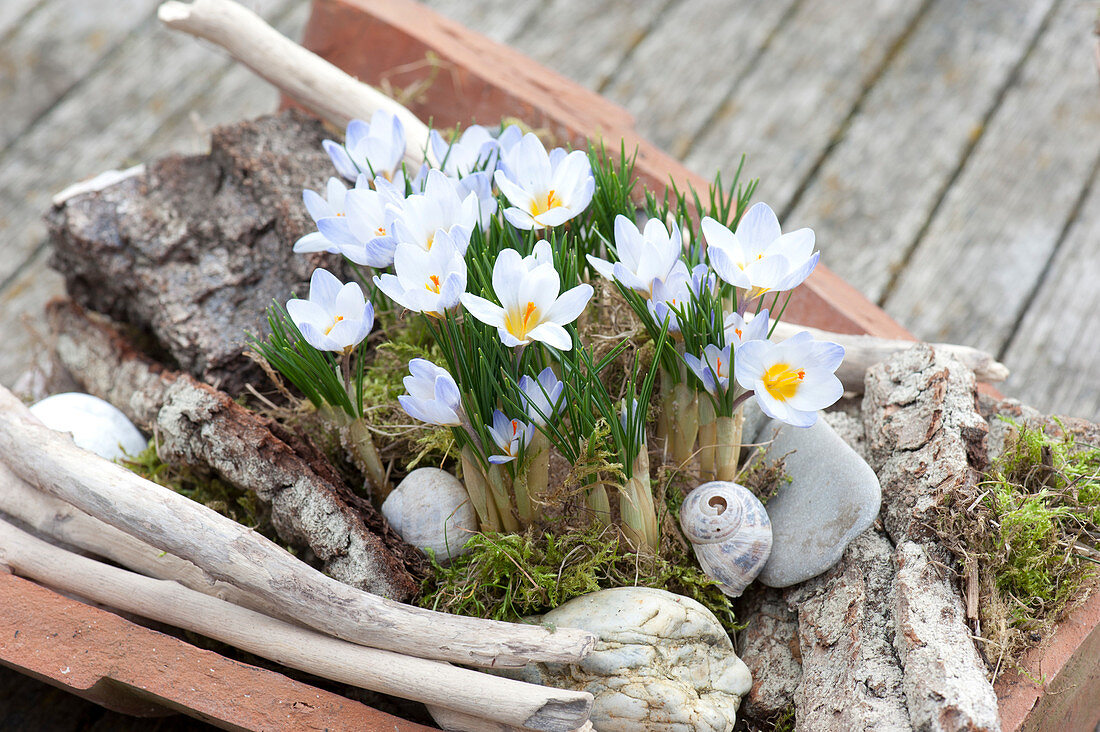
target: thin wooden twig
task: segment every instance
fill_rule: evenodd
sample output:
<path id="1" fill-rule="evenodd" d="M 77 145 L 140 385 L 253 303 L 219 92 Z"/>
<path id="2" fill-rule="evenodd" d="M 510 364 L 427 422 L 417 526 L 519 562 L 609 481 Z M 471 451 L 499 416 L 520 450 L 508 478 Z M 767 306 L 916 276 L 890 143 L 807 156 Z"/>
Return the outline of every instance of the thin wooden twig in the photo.
<path id="1" fill-rule="evenodd" d="M 0 561 L 16 573 L 58 589 L 125 611 L 205 635 L 284 665 L 344 683 L 434 705 L 522 729 L 551 730 L 573 730 L 587 721 L 593 698 L 587 693 L 546 687 L 464 669 L 441 663 L 353 644 L 261 614 L 183 587 L 175 582 L 150 578 L 65 551 L 0 520 Z"/>
<path id="2" fill-rule="evenodd" d="M 66 436 L 44 427 L 10 391 L 0 386 L 0 456 L 24 481 L 147 543 L 194 563 L 216 580 L 226 581 L 268 602 L 282 606 L 286 614 L 304 624 L 345 640 L 418 656 L 481 666 L 521 666 L 531 661 L 576 662 L 594 646 L 595 636 L 582 630 L 563 628 L 555 629 L 456 616 L 412 607 L 352 588 L 318 572 L 262 536 L 200 504 L 81 449 Z"/>

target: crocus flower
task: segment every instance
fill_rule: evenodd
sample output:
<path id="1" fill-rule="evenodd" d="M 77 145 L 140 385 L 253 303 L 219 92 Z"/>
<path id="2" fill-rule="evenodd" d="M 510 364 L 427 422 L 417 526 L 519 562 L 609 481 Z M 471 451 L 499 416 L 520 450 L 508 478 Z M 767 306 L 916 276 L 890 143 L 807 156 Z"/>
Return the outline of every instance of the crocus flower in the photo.
<path id="1" fill-rule="evenodd" d="M 564 385 L 556 376 L 551 368 L 547 367 L 534 379 L 527 375 L 522 376 L 519 381 L 519 389 L 526 405 L 525 410 L 528 417 L 534 424 L 545 426 L 548 419 L 554 418 L 564 405 L 563 395 Z"/>
<path id="2" fill-rule="evenodd" d="M 769 315 L 768 309 L 764 309 L 754 317 L 745 318 L 735 312 L 727 315 L 723 324 L 724 335 L 726 344 L 732 346 L 736 352 L 745 342 L 756 340 L 763 340 L 767 338 L 769 327 L 768 321 Z"/>
<path id="3" fill-rule="evenodd" d="M 681 332 L 677 312 L 682 311 L 691 296 L 691 275 L 688 271 L 686 264 L 678 260 L 675 265 L 665 278 L 653 280 L 651 297 L 647 302 L 647 306 L 656 323 L 660 326 L 664 324 L 665 318 L 669 319 L 668 331 L 674 333 Z"/>
<path id="4" fill-rule="evenodd" d="M 592 197 L 595 183 L 587 155 L 582 151 L 574 151 L 567 154 L 561 147 L 548 154 L 536 135 L 529 133 L 502 155 L 506 165 L 495 173 L 495 182 L 512 206 L 504 211 L 504 216 L 517 228 L 527 230 L 558 226 L 580 214 L 588 207 Z"/>
<path id="5" fill-rule="evenodd" d="M 769 291 L 784 291 L 792 289 L 806 279 L 817 264 L 819 253 L 813 251 L 815 238 L 812 229 L 804 228 L 783 235 L 776 214 L 765 203 L 757 203 L 744 214 L 734 233 L 713 218 L 705 217 L 702 222 L 702 229 L 708 245 L 707 253 L 711 264 L 718 276 L 733 286 L 751 291 L 751 297 Z"/>
<path id="6" fill-rule="evenodd" d="M 834 373 L 843 359 L 844 347 L 834 343 L 814 340 L 808 332 L 803 331 L 779 343 L 763 340 L 747 341 L 737 352 L 735 371 L 736 381 L 743 387 L 754 391 L 756 400 L 764 413 L 773 418 L 800 427 L 809 427 L 817 420 L 817 411 L 835 403 L 843 394 L 842 384 Z"/>
<path id="7" fill-rule="evenodd" d="M 344 146 L 330 140 L 324 140 L 322 144 L 339 173 L 349 180 L 355 180 L 360 173 L 366 173 L 372 178 L 380 176 L 390 180 L 398 171 L 406 149 L 403 125 L 397 116 L 383 110 L 377 110 L 369 123 L 356 119 L 351 120 L 347 126 Z"/>
<path id="8" fill-rule="evenodd" d="M 316 223 L 325 218 L 337 218 L 345 216 L 345 202 L 348 189 L 338 178 L 330 177 L 327 182 L 325 198 L 313 190 L 303 190 L 303 200 L 310 215 Z M 340 251 L 339 245 L 327 238 L 323 232 L 317 231 L 299 238 L 293 246 L 293 251 L 297 253 L 325 252 L 336 253 Z"/>
<path id="9" fill-rule="evenodd" d="M 723 349 L 713 344 L 708 344 L 704 349 L 702 357 L 698 358 L 691 354 L 684 354 L 683 358 L 688 367 L 702 383 L 707 392 L 717 398 L 727 390 L 729 385 L 731 362 L 731 347 L 727 344 Z"/>
<path id="10" fill-rule="evenodd" d="M 509 419 L 499 410 L 495 410 L 493 416 L 493 424 L 487 428 L 494 441 L 504 454 L 491 455 L 487 458 L 490 463 L 499 464 L 510 462 L 518 458 L 520 450 L 529 444 L 534 434 L 535 429 L 533 425 L 517 419 Z"/>
<path id="11" fill-rule="evenodd" d="M 360 286 L 355 282 L 343 284 L 336 277 L 326 270 L 319 268 L 313 272 L 310 283 L 309 300 L 293 299 L 287 302 L 286 310 L 308 343 L 317 349 L 347 353 L 364 339 L 370 332 L 374 323 L 373 305 L 365 300 Z"/>
<path id="12" fill-rule="evenodd" d="M 393 262 L 395 274 L 385 274 L 374 277 L 374 282 L 381 291 L 404 308 L 431 315 L 441 316 L 449 309 L 457 305 L 467 283 L 467 267 L 455 241 L 447 232 L 439 230 L 431 249 L 427 253 L 414 244 L 399 244 L 396 249 Z"/>
<path id="13" fill-rule="evenodd" d="M 492 275 L 492 287 L 501 306 L 479 296 L 467 293 L 461 296 L 461 301 L 472 316 L 489 325 L 496 327 L 502 342 L 509 347 L 525 345 L 533 341 L 540 341 L 560 350 L 570 350 L 573 341 L 563 326 L 575 320 L 585 308 L 593 293 L 593 288 L 587 284 L 581 284 L 559 295 L 560 289 L 560 276 L 551 264 L 540 264 L 529 269 L 521 255 L 515 249 L 505 249 L 497 256 Z"/>
<path id="14" fill-rule="evenodd" d="M 461 200 L 451 180 L 438 170 L 430 170 L 427 176 L 424 193 L 411 195 L 406 199 L 400 210 L 391 205 L 391 210 L 395 212 L 394 233 L 398 243 L 411 243 L 426 251 L 430 250 L 437 232 L 441 230 L 450 234 L 463 255 L 468 245 L 470 233 L 479 223 L 479 204 L 477 195 L 471 192 Z"/>
<path id="15" fill-rule="evenodd" d="M 491 221 L 497 210 L 498 204 L 496 196 L 493 191 L 493 180 L 491 174 L 485 171 L 481 171 L 464 176 L 460 179 L 451 179 L 459 198 L 464 201 L 471 194 L 477 197 L 477 206 L 479 213 L 478 223 L 483 231 L 487 231 Z"/>
<path id="16" fill-rule="evenodd" d="M 616 217 L 614 226 L 616 249 L 618 262 L 613 263 L 588 255 L 587 260 L 601 275 L 610 280 L 616 280 L 626 287 L 639 292 L 647 297 L 651 296 L 655 279 L 664 281 L 683 254 L 680 228 L 673 226 L 671 236 L 668 229 L 657 219 L 647 221 L 642 231 L 628 218 L 620 214 Z"/>
<path id="17" fill-rule="evenodd" d="M 479 170 L 487 170 L 491 172 L 495 169 L 500 147 L 499 143 L 484 126 L 472 125 L 463 131 L 460 137 L 449 144 L 434 128 L 429 135 L 429 151 L 431 156 L 443 172 L 454 178 L 461 178 Z"/>
<path id="18" fill-rule="evenodd" d="M 327 240 L 336 244 L 339 252 L 356 264 L 385 269 L 393 263 L 394 251 L 397 243 L 393 231 L 394 210 L 389 206 L 393 199 L 385 193 L 367 188 L 357 188 L 346 193 L 345 200 L 345 212 L 340 215 L 322 218 L 317 221 L 320 232 Z"/>
<path id="19" fill-rule="evenodd" d="M 411 417 L 427 423 L 444 426 L 459 426 L 462 422 L 460 415 L 462 411 L 460 393 L 457 385 L 448 371 L 424 359 L 416 358 L 409 362 L 410 375 L 402 380 L 408 394 L 398 396 L 401 406 Z"/>

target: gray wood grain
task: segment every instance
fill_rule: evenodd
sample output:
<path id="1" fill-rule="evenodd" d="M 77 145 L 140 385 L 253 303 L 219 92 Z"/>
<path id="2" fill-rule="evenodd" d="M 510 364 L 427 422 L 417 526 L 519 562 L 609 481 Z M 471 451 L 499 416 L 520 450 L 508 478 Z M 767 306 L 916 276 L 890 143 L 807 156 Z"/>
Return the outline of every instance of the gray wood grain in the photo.
<path id="1" fill-rule="evenodd" d="M 628 62 L 621 66 L 601 91 L 609 98 L 624 106 L 636 117 L 638 132 L 664 149 L 680 153 L 700 134 L 723 100 L 752 68 L 760 52 L 776 32 L 782 32 L 781 23 L 797 0 L 730 0 L 722 3 L 686 1 L 675 4 L 637 45 Z M 700 169 L 705 176 L 713 176 L 714 170 Z"/>
<path id="2" fill-rule="evenodd" d="M 85 76 L 133 29 L 151 16 L 157 5 L 156 0 L 82 0 L 78 2 L 51 0 L 16 23 L 0 47 L 0 109 L 0 151 L 7 146 L 52 104 Z M 5 0 L 3 14 L 14 16 L 15 12 L 7 7 L 9 0 Z M 5 21 L 0 15 L 0 29 Z M 17 1 L 14 6 L 26 5 Z"/>
<path id="3" fill-rule="evenodd" d="M 43 250 L 30 259 L 0 294 L 0 311 L 3 315 L 3 346 L 0 350 L 0 383 L 10 385 L 40 356 L 44 356 L 48 349 L 48 326 L 43 322 L 43 304 L 51 298 L 63 294 L 64 284 L 61 276 L 46 266 L 47 252 Z"/>
<path id="4" fill-rule="evenodd" d="M 1080 208 L 1080 215 L 1074 222 L 1052 261 L 1051 266 L 1007 348 L 1004 358 L 1015 368 L 1003 390 L 1044 412 L 1070 415 L 1100 421 L 1100 284 L 1100 176 L 1094 175 L 1090 192 Z"/>
<path id="5" fill-rule="evenodd" d="M 145 23 L 95 70 L 0 157 L 0 241 L 4 241 L 4 257 L 0 259 L 0 283 L 5 282 L 43 240 L 45 230 L 41 220 L 52 194 L 69 184 L 108 169 L 133 163 L 135 151 L 173 114 L 190 108 L 230 66 L 226 57 L 188 37 L 160 28 L 154 19 Z M 280 19 L 297 0 L 264 0 L 256 5 L 265 16 Z"/>
<path id="6" fill-rule="evenodd" d="M 836 136 L 867 86 L 873 83 L 893 46 L 920 14 L 925 4 L 911 0 L 849 0 L 841 2 L 806 2 L 800 5 L 757 61 L 688 150 L 672 149 L 673 154 L 684 156 L 689 167 L 710 178 L 717 169 L 733 172 L 742 153 L 747 152 L 746 173 L 761 180 L 757 197 L 779 211 L 785 209 L 822 154 Z M 791 221 L 795 227 L 811 222 Z"/>
<path id="7" fill-rule="evenodd" d="M 507 43 L 527 25 L 531 23 L 546 10 L 547 3 L 535 0 L 422 0 L 423 4 L 435 11 L 472 29 L 500 43 Z"/>
<path id="8" fill-rule="evenodd" d="M 1100 95 L 1097 90 L 1097 71 L 1090 47 L 1095 11 L 1093 4 L 1071 0 L 1062 3 L 989 125 L 884 303 L 887 311 L 924 339 L 965 343 L 997 354 L 1010 336 L 1075 208 L 1100 154 Z M 1073 340 L 1070 332 L 1060 336 Z"/>
<path id="9" fill-rule="evenodd" d="M 974 143 L 1053 3 L 1049 0 L 938 0 L 867 96 L 864 104 L 793 210 L 790 218 L 813 225 L 827 265 L 873 300 L 880 298 L 891 278 L 904 261 L 936 205 Z"/>
<path id="10" fill-rule="evenodd" d="M 0 6 L 0 41 L 8 41 L 7 35 L 13 33 L 21 23 L 28 21 L 33 11 L 45 6 L 49 0 L 5 0 Z M 4 65 L 6 70 L 8 61 Z"/>

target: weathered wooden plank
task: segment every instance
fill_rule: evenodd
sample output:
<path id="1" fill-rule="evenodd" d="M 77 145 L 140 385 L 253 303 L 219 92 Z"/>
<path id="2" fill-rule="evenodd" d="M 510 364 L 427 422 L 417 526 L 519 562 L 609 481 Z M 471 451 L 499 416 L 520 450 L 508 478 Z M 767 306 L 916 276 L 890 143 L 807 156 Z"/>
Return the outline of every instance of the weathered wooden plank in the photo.
<path id="1" fill-rule="evenodd" d="M 18 23 L 0 45 L 0 106 L 4 111 L 0 116 L 0 150 L 6 147 L 52 104 L 82 78 L 134 28 L 150 17 L 157 4 L 156 0 L 84 0 L 77 2 L 51 0 Z M 10 13 L 5 0 L 3 14 Z"/>
<path id="2" fill-rule="evenodd" d="M 670 152 L 685 159 L 689 167 L 709 176 L 717 169 L 733 171 L 743 151 L 749 154 L 745 171 L 761 180 L 758 198 L 770 203 L 777 211 L 785 210 L 801 185 L 836 136 L 866 88 L 873 83 L 897 43 L 928 4 L 911 0 L 853 0 L 841 3 L 803 2 L 785 23 L 749 73 L 719 93 L 729 94 L 702 134 L 692 141 L 687 149 L 674 149 Z M 809 222 L 791 221 L 792 225 L 801 226 Z"/>
<path id="3" fill-rule="evenodd" d="M 44 6 L 50 0 L 5 0 L 0 6 L 0 41 L 7 41 L 7 35 L 21 23 L 26 22 L 33 11 Z M 5 73 L 9 70 L 6 62 L 2 67 Z"/>
<path id="4" fill-rule="evenodd" d="M 70 183 L 131 161 L 134 151 L 177 111 L 187 109 L 227 69 L 228 60 L 186 36 L 162 29 L 154 19 L 142 25 L 82 83 L 57 104 L 0 157 L 0 240 L 4 241 L 5 257 L 0 260 L 0 283 L 5 282 L 45 237 L 41 218 L 52 194 Z M 256 3 L 260 12 L 270 17 L 281 17 L 295 0 L 263 0 Z"/>
<path id="5" fill-rule="evenodd" d="M 867 96 L 861 108 L 793 210 L 791 219 L 812 224 L 828 263 L 842 276 L 873 300 L 878 300 L 903 261 L 977 137 L 1053 4 L 1053 0 L 937 0 Z"/>
<path id="6" fill-rule="evenodd" d="M 885 300 L 885 309 L 923 338 L 961 343 L 998 353 L 1011 334 L 1075 208 L 1100 154 L 1100 99 L 1095 68 L 1087 46 L 1096 8 L 1072 0 L 1062 2 L 1020 72 L 1018 83 L 1009 90 L 966 165 L 935 214 L 923 239 Z M 1075 340 L 1073 334 L 1058 327 L 1060 337 Z"/>
<path id="7" fill-rule="evenodd" d="M 47 252 L 43 250 L 26 263 L 0 295 L 0 311 L 3 315 L 3 346 L 0 350 L 0 384 L 12 385 L 20 374 L 32 365 L 36 357 L 45 353 L 48 347 L 48 329 L 43 322 L 43 305 L 47 300 L 64 292 L 62 276 L 46 267 Z"/>
<path id="8" fill-rule="evenodd" d="M 1004 357 L 1013 366 L 1013 372 L 1005 386 L 1005 391 L 1044 412 L 1083 417 L 1092 421 L 1100 421 L 1100 309 L 1100 222 L 1100 174 L 1094 174 L 1091 189 L 1065 239 L 1059 247 L 1022 321 L 1014 332 Z"/>
<path id="9" fill-rule="evenodd" d="M 519 4 L 512 0 L 422 0 L 423 4 L 439 13 L 483 34 L 501 43 L 507 43 L 525 27 L 533 22 L 544 13 L 543 3 Z"/>
<path id="10" fill-rule="evenodd" d="M 659 26 L 646 35 L 601 91 L 634 114 L 639 132 L 663 149 L 682 152 L 701 131 L 723 101 L 724 94 L 749 72 L 762 49 L 779 27 L 796 0 L 779 0 L 763 3 L 752 0 L 728 0 L 722 3 L 679 2 L 661 18 Z M 712 177 L 714 170 L 700 169 L 701 175 Z"/>
<path id="11" fill-rule="evenodd" d="M 589 0 L 554 0 L 548 12 L 540 12 L 537 23 L 528 23 L 508 42 L 516 49 L 569 78 L 594 90 L 599 90 L 634 45 L 644 38 L 663 9 L 669 4 L 671 0 L 633 0 L 629 2 L 600 3 Z"/>

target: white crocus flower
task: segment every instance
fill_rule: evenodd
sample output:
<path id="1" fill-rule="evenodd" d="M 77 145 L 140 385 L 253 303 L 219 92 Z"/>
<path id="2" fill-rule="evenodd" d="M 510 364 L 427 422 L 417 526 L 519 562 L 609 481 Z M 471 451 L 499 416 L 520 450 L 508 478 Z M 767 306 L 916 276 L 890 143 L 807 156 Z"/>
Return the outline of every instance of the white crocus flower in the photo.
<path id="1" fill-rule="evenodd" d="M 448 371 L 424 359 L 417 358 L 410 361 L 409 366 L 410 375 L 402 380 L 408 394 L 398 396 L 401 407 L 413 418 L 431 424 L 446 426 L 458 426 L 462 424 L 461 396 L 457 385 Z"/>
<path id="2" fill-rule="evenodd" d="M 610 280 L 616 280 L 624 286 L 648 297 L 652 295 L 654 281 L 659 280 L 663 281 L 681 259 L 683 251 L 680 229 L 674 226 L 670 235 L 669 231 L 657 218 L 647 221 L 642 232 L 629 218 L 620 214 L 616 217 L 614 227 L 616 251 L 619 262 L 613 263 L 588 255 L 587 260 L 601 275 Z"/>
<path id="3" fill-rule="evenodd" d="M 494 410 L 492 425 L 487 427 L 492 438 L 503 453 L 499 455 L 491 455 L 487 458 L 490 463 L 499 464 L 510 462 L 518 458 L 521 448 L 526 448 L 534 435 L 535 429 L 533 425 L 517 419 L 509 419 L 499 410 Z"/>
<path id="4" fill-rule="evenodd" d="M 683 358 L 688 367 L 702 383 L 707 392 L 717 399 L 728 390 L 731 373 L 731 347 L 727 345 L 721 349 L 712 343 L 705 346 L 701 359 L 691 354 L 684 354 Z"/>
<path id="5" fill-rule="evenodd" d="M 395 214 L 394 223 L 394 234 L 397 242 L 414 244 L 425 251 L 430 251 L 437 231 L 446 231 L 458 245 L 459 250 L 464 254 L 473 228 L 479 224 L 479 205 L 477 195 L 472 192 L 461 200 L 452 181 L 439 170 L 430 170 L 427 176 L 424 193 L 409 196 L 401 207 L 390 205 Z"/>
<path id="6" fill-rule="evenodd" d="M 449 176 L 456 178 L 462 178 L 474 172 L 487 170 L 491 172 L 495 169 L 500 147 L 499 143 L 484 126 L 472 125 L 463 131 L 457 140 L 449 143 L 434 129 L 429 134 L 429 153 L 440 169 Z"/>
<path id="7" fill-rule="evenodd" d="M 504 215 L 516 228 L 527 230 L 558 226 L 582 213 L 591 202 L 595 183 L 587 155 L 582 151 L 574 151 L 567 154 L 561 147 L 548 154 L 539 139 L 530 132 L 502 155 L 503 167 L 495 173 L 495 182 L 512 206 L 504 211 Z"/>
<path id="8" fill-rule="evenodd" d="M 345 211 L 342 215 L 323 218 L 318 221 L 320 232 L 327 240 L 336 244 L 339 252 L 356 264 L 384 269 L 393 263 L 394 251 L 397 243 L 393 233 L 393 221 L 395 214 L 390 205 L 392 199 L 387 194 L 367 188 L 357 188 L 346 193 L 345 200 Z"/>
<path id="9" fill-rule="evenodd" d="M 669 321 L 668 331 L 672 333 L 680 332 L 680 325 L 678 319 L 677 311 L 682 311 L 691 298 L 692 277 L 683 261 L 678 261 L 664 279 L 653 279 L 651 296 L 647 303 L 648 309 L 659 327 L 663 325 L 666 317 Z"/>
<path id="10" fill-rule="evenodd" d="M 355 282 L 342 284 L 339 279 L 326 270 L 319 268 L 313 272 L 310 283 L 309 300 L 293 299 L 287 302 L 286 310 L 308 343 L 319 350 L 348 353 L 370 333 L 374 323 L 374 307 L 365 300 L 360 286 Z"/>
<path id="11" fill-rule="evenodd" d="M 327 182 L 325 197 L 312 190 L 303 190 L 303 200 L 312 219 L 320 226 L 320 220 L 328 218 L 339 218 L 345 215 L 346 196 L 349 190 L 338 178 L 330 177 Z M 321 230 L 298 238 L 292 250 L 297 253 L 327 252 L 332 253 L 339 253 L 340 249 L 339 245 L 325 236 Z M 359 176 L 356 180 L 356 188 L 369 186 L 366 176 Z"/>
<path id="12" fill-rule="evenodd" d="M 380 176 L 388 180 L 393 178 L 399 171 L 406 147 L 403 125 L 398 117 L 384 110 L 377 110 L 369 123 L 354 118 L 347 126 L 344 146 L 330 140 L 324 140 L 322 144 L 339 173 L 349 180 L 355 180 L 361 172 L 372 178 Z"/>
<path id="13" fill-rule="evenodd" d="M 844 354 L 843 347 L 835 343 L 814 340 L 808 332 L 803 331 L 779 343 L 763 340 L 747 341 L 737 352 L 735 371 L 736 381 L 743 387 L 754 391 L 756 400 L 764 413 L 775 419 L 799 427 L 808 427 L 815 423 L 818 411 L 835 403 L 843 395 L 843 386 L 834 373 L 842 361 Z"/>
<path id="14" fill-rule="evenodd" d="M 464 176 L 460 179 L 451 179 L 456 190 L 458 197 L 464 201 L 470 195 L 476 196 L 479 215 L 479 225 L 483 231 L 488 231 L 491 220 L 497 211 L 498 203 L 493 190 L 493 180 L 490 172 L 481 171 Z"/>
<path id="15" fill-rule="evenodd" d="M 735 312 L 728 314 L 724 320 L 723 327 L 726 344 L 732 346 L 736 352 L 743 344 L 749 341 L 767 339 L 769 327 L 769 311 L 765 308 L 758 315 L 743 317 Z"/>
<path id="16" fill-rule="evenodd" d="M 401 244 L 397 246 L 393 260 L 395 274 L 384 274 L 374 278 L 375 285 L 385 294 L 404 308 L 430 315 L 441 316 L 449 309 L 457 306 L 461 294 L 465 292 L 467 281 L 467 268 L 462 255 L 451 235 L 441 230 L 436 235 L 433 247 L 427 253 L 414 244 Z"/>
<path id="17" fill-rule="evenodd" d="M 593 288 L 587 284 L 581 284 L 559 295 L 560 277 L 552 265 L 540 264 L 529 269 L 522 256 L 515 249 L 505 249 L 497 256 L 492 275 L 492 286 L 500 305 L 470 293 L 461 295 L 461 301 L 472 316 L 489 325 L 496 327 L 502 342 L 509 347 L 525 345 L 533 341 L 540 341 L 560 350 L 570 350 L 573 342 L 563 326 L 575 320 L 585 308 L 593 293 Z"/>
<path id="18" fill-rule="evenodd" d="M 713 218 L 705 217 L 702 222 L 702 229 L 708 246 L 707 253 L 711 264 L 718 276 L 733 286 L 750 291 L 752 297 L 770 291 L 786 291 L 794 288 L 808 277 L 817 264 L 819 253 L 813 251 L 815 239 L 813 231 L 805 227 L 783 235 L 776 214 L 765 203 L 757 203 L 744 214 L 734 233 Z"/>
<path id="19" fill-rule="evenodd" d="M 564 406 L 564 401 L 563 397 L 564 385 L 556 376 L 551 368 L 547 367 L 541 372 L 536 379 L 526 375 L 522 376 L 519 381 L 519 387 L 523 400 L 528 418 L 536 425 L 545 426 L 548 419 L 553 419 Z"/>

